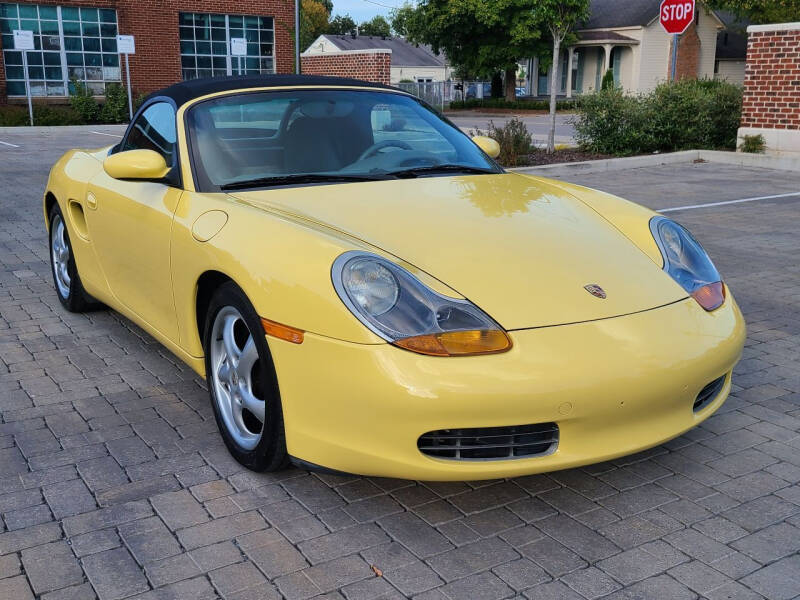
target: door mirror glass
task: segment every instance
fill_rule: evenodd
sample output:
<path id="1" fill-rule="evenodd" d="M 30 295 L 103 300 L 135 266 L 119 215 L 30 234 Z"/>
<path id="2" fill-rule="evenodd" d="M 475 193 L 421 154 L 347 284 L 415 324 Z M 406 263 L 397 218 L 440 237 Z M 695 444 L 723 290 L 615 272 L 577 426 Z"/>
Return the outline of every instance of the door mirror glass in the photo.
<path id="1" fill-rule="evenodd" d="M 475 136 L 471 138 L 475 144 L 485 153 L 493 159 L 499 156 L 501 149 L 499 143 L 492 138 L 485 136 Z"/>
<path id="2" fill-rule="evenodd" d="M 136 149 L 117 153 L 110 155 L 104 160 L 103 167 L 106 173 L 114 179 L 127 180 L 160 180 L 167 176 L 170 169 L 162 155 L 152 150 L 142 149 Z"/>

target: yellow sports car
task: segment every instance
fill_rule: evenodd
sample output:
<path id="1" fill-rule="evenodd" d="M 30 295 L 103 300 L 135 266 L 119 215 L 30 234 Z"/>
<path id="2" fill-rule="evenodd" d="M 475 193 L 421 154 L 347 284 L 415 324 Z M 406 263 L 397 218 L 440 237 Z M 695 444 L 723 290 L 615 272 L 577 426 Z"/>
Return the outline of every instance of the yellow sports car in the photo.
<path id="1" fill-rule="evenodd" d="M 176 84 L 148 97 L 119 144 L 110 148 L 70 151 L 53 166 L 44 199 L 56 293 L 66 310 L 79 311 L 105 304 L 136 322 L 206 379 L 220 433 L 235 459 L 253 470 L 275 470 L 289 464 L 369 475 L 432 480 L 472 480 L 530 474 L 606 460 L 657 445 L 692 428 L 718 410 L 730 391 L 732 369 L 740 356 L 746 332 L 740 311 L 705 251 L 682 225 L 625 200 L 576 185 L 505 171 L 494 162 L 500 148 L 491 138 L 471 138 L 417 98 L 389 87 L 352 80 L 304 76 L 263 76 L 197 80 Z"/>

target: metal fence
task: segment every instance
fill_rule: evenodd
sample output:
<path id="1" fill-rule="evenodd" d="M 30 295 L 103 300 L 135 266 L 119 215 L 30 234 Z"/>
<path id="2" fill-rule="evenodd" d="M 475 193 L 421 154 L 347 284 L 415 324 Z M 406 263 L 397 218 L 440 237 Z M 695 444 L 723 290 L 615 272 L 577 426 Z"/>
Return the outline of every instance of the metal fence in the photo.
<path id="1" fill-rule="evenodd" d="M 491 83 L 487 81 L 436 81 L 432 82 L 401 82 L 396 86 L 424 100 L 434 106 L 444 109 L 453 101 L 458 101 L 475 98 L 479 99 L 491 97 Z"/>

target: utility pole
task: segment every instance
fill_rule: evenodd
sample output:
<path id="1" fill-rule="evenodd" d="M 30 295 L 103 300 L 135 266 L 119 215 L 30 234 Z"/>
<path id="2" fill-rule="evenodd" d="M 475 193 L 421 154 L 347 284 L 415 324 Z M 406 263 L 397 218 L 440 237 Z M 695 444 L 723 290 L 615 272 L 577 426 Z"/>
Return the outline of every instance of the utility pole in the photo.
<path id="1" fill-rule="evenodd" d="M 300 33 L 300 4 L 301 0 L 295 0 L 295 61 L 296 65 L 295 70 L 296 74 L 301 74 L 301 64 Z"/>

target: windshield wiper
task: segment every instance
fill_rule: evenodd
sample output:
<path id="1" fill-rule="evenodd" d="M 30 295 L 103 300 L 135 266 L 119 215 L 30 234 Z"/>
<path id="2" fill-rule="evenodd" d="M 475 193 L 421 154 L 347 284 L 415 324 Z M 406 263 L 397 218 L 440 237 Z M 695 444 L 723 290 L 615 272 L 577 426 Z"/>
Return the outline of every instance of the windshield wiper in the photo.
<path id="1" fill-rule="evenodd" d="M 456 164 L 444 164 L 422 167 L 416 167 L 389 172 L 386 174 L 400 178 L 413 178 L 425 175 L 445 174 L 450 173 L 481 174 L 498 174 L 495 170 Z"/>
<path id="2" fill-rule="evenodd" d="M 278 186 L 298 184 L 329 183 L 375 181 L 394 179 L 393 174 L 371 175 L 314 174 L 294 174 L 290 175 L 257 178 L 246 180 L 236 181 L 224 184 L 220 186 L 221 191 L 238 190 L 252 188 L 274 187 Z"/>

